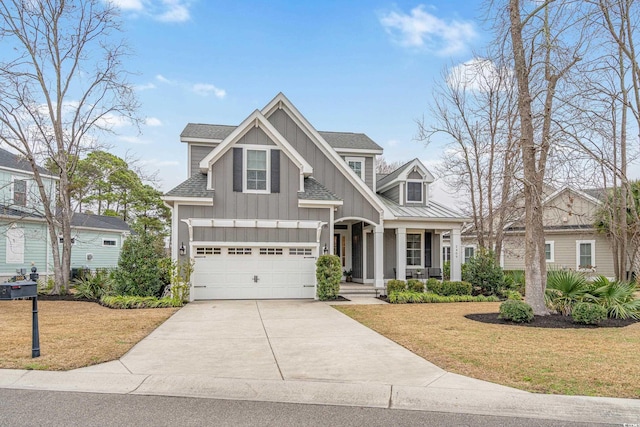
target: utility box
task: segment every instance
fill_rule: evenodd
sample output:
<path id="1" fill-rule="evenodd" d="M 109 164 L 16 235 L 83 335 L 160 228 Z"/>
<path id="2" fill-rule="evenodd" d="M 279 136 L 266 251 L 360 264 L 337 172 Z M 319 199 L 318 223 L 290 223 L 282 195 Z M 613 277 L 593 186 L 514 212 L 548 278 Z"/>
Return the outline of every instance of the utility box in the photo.
<path id="1" fill-rule="evenodd" d="M 22 280 L 24 281 L 9 282 L 0 284 L 0 300 L 10 300 L 24 298 L 28 298 L 37 297 L 37 283 L 32 280 Z"/>

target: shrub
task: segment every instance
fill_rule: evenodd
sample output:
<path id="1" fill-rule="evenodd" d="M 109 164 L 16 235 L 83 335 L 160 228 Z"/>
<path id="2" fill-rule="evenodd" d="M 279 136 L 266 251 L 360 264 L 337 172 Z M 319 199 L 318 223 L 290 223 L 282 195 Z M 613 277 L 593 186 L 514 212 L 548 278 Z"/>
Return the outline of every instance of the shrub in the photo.
<path id="1" fill-rule="evenodd" d="M 462 281 L 460 282 L 442 281 L 442 282 L 435 280 L 433 281 L 427 281 L 427 287 L 428 291 L 438 295 L 444 296 L 457 295 L 472 295 L 472 287 L 470 283 Z"/>
<path id="2" fill-rule="evenodd" d="M 162 268 L 166 273 L 166 277 L 169 282 L 164 288 L 162 295 L 163 298 L 173 298 L 186 303 L 189 299 L 191 277 L 194 267 L 194 262 L 191 260 L 187 260 L 173 261 L 169 258 L 164 258 L 160 263 Z"/>
<path id="3" fill-rule="evenodd" d="M 443 280 L 450 280 L 450 265 L 451 267 L 450 261 L 447 261 L 443 263 Z"/>
<path id="4" fill-rule="evenodd" d="M 103 269 L 99 269 L 92 273 L 90 272 L 83 275 L 80 279 L 76 279 L 75 286 L 75 298 L 99 299 L 103 296 L 112 292 L 113 285 L 113 281 L 111 277 L 111 273 L 107 270 Z"/>
<path id="5" fill-rule="evenodd" d="M 504 297 L 509 300 L 516 300 L 520 301 L 524 299 L 520 292 L 513 290 L 512 290 L 507 289 L 502 292 L 503 297 Z"/>
<path id="6" fill-rule="evenodd" d="M 500 300 L 496 297 L 492 296 L 487 297 L 485 296 L 455 295 L 445 296 L 429 293 L 406 291 L 399 292 L 396 292 L 389 294 L 389 302 L 395 304 L 418 303 L 442 303 L 465 302 L 496 302 Z"/>
<path id="7" fill-rule="evenodd" d="M 508 320 L 517 323 L 525 323 L 531 322 L 534 318 L 533 310 L 532 307 L 523 301 L 507 300 L 500 305 L 498 318 Z"/>
<path id="8" fill-rule="evenodd" d="M 113 274 L 115 293 L 119 295 L 144 296 L 160 297 L 164 283 L 163 279 L 164 271 L 160 265 L 160 260 L 164 258 L 163 249 L 164 244 L 161 236 L 143 232 L 139 234 L 131 235 L 124 241 L 117 267 Z"/>
<path id="9" fill-rule="evenodd" d="M 588 285 L 583 275 L 574 271 L 562 270 L 550 270 L 547 275 L 547 287 L 545 293 L 545 301 L 548 307 L 563 315 L 567 316 L 571 314 L 572 309 L 575 304 L 583 300 L 584 297 L 588 295 Z"/>
<path id="10" fill-rule="evenodd" d="M 627 282 L 617 281 L 609 281 L 605 276 L 598 276 L 589 287 L 590 290 L 587 299 L 600 305 L 607 310 L 608 317 L 624 319 L 629 318 L 640 319 L 640 299 L 636 298 L 635 294 L 638 290 L 636 284 Z"/>
<path id="11" fill-rule="evenodd" d="M 387 295 L 390 295 L 395 292 L 401 292 L 406 290 L 407 289 L 406 282 L 401 280 L 393 279 L 392 279 L 388 281 L 387 286 Z"/>
<path id="12" fill-rule="evenodd" d="M 425 286 L 423 282 L 417 279 L 409 279 L 407 282 L 407 287 L 409 291 L 418 292 L 424 292 L 424 290 Z"/>
<path id="13" fill-rule="evenodd" d="M 571 315 L 575 323 L 578 323 L 596 325 L 598 324 L 607 318 L 607 309 L 599 305 L 592 303 L 580 302 L 574 305 Z"/>
<path id="14" fill-rule="evenodd" d="M 117 296 L 103 296 L 100 301 L 100 304 L 107 307 L 117 309 L 131 309 L 154 308 L 181 307 L 184 303 L 171 298 L 163 298 L 159 299 L 154 297 L 126 296 L 119 295 Z"/>
<path id="15" fill-rule="evenodd" d="M 318 299 L 322 301 L 336 299 L 340 289 L 340 282 L 342 275 L 342 268 L 339 256 L 326 254 L 319 257 L 316 263 L 317 293 Z"/>
<path id="16" fill-rule="evenodd" d="M 522 295 L 525 295 L 525 272 L 522 270 L 505 270 L 504 272 L 505 280 L 505 284 L 507 288 L 515 289 L 517 291 Z"/>
<path id="17" fill-rule="evenodd" d="M 499 295 L 501 290 L 504 286 L 504 274 L 502 269 L 497 262 L 494 256 L 493 252 L 484 249 L 480 249 L 475 256 L 465 263 L 466 267 L 465 271 L 463 275 L 463 280 L 471 283 L 478 293 L 485 295 Z"/>

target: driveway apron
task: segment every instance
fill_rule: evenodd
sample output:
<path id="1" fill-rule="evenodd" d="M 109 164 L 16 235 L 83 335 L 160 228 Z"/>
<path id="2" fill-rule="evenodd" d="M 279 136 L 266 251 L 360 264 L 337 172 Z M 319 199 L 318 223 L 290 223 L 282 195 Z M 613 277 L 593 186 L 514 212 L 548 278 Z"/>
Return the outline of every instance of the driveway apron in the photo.
<path id="1" fill-rule="evenodd" d="M 122 357 L 121 361 L 128 370 L 135 374 L 170 374 L 207 375 L 220 378 L 376 383 L 415 386 L 425 386 L 445 374 L 443 370 L 339 312 L 325 303 L 308 300 L 219 301 L 201 301 L 188 304 Z"/>

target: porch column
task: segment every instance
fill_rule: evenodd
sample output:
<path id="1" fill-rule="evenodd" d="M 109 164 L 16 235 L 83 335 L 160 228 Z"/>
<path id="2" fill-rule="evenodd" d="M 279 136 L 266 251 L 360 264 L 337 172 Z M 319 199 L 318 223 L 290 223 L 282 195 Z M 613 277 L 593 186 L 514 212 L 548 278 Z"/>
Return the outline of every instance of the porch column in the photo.
<path id="1" fill-rule="evenodd" d="M 451 249 L 450 278 L 451 281 L 458 281 L 462 280 L 461 275 L 461 236 L 460 229 L 452 229 L 450 233 L 451 241 Z"/>
<path id="2" fill-rule="evenodd" d="M 431 252 L 432 265 L 433 267 L 442 268 L 442 244 L 441 234 L 435 234 L 435 231 L 432 235 L 432 254 Z"/>
<path id="3" fill-rule="evenodd" d="M 397 228 L 396 231 L 396 279 L 401 280 L 406 280 L 406 254 L 407 250 L 406 237 L 406 228 Z"/>
<path id="4" fill-rule="evenodd" d="M 383 244 L 384 242 L 383 237 L 384 229 L 382 225 L 376 225 L 374 233 L 374 286 L 380 288 L 384 288 L 384 269 Z"/>
<path id="5" fill-rule="evenodd" d="M 332 205 L 329 209 L 329 225 L 328 229 L 329 233 L 328 239 L 329 245 L 328 250 L 328 254 L 333 255 L 334 255 L 334 208 Z"/>

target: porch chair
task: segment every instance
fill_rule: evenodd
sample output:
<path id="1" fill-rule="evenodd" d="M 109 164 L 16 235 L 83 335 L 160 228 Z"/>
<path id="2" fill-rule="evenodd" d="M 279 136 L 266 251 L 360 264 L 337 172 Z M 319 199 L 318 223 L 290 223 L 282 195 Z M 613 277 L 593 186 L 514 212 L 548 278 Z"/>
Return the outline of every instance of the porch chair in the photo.
<path id="1" fill-rule="evenodd" d="M 428 268 L 428 278 L 434 278 L 440 280 L 444 279 L 443 278 L 442 272 L 441 268 L 437 267 L 432 267 Z"/>

